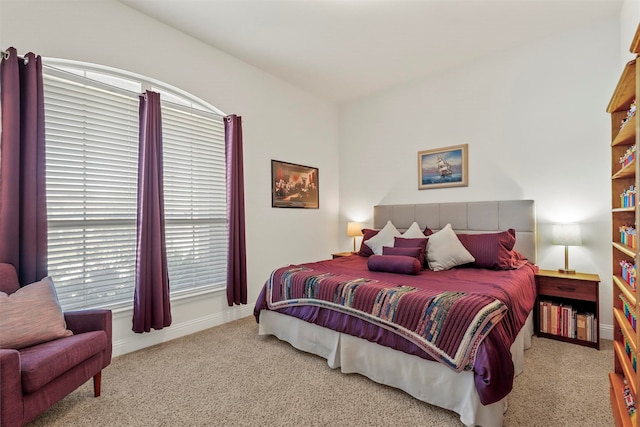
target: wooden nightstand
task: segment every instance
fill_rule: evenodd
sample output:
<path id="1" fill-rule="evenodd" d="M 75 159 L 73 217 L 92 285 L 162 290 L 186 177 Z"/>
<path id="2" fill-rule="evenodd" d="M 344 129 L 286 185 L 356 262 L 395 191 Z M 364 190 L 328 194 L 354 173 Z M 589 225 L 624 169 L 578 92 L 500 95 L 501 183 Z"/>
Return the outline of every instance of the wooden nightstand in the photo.
<path id="1" fill-rule="evenodd" d="M 598 275 L 582 273 L 568 274 L 561 273 L 556 270 L 539 270 L 536 279 L 538 294 L 535 310 L 535 329 L 538 336 L 569 342 L 599 349 L 600 336 L 599 329 L 599 284 L 600 280 Z M 574 329 L 576 337 L 571 336 Z"/>
<path id="2" fill-rule="evenodd" d="M 351 256 L 354 252 L 348 251 L 350 252 L 341 252 L 330 254 L 332 255 L 332 259 L 343 257 Z"/>

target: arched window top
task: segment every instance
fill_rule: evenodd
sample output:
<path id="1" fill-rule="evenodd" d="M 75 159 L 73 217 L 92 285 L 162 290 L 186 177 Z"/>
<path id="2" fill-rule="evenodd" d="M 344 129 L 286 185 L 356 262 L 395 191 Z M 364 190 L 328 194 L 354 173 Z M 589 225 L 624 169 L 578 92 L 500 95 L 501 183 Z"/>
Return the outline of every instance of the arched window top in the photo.
<path id="1" fill-rule="evenodd" d="M 162 101 L 168 103 L 196 109 L 202 111 L 212 113 L 222 117 L 227 116 L 224 112 L 209 103 L 190 93 L 155 79 L 131 72 L 107 66 L 71 60 L 55 58 L 43 58 L 43 65 L 64 72 L 78 75 L 127 92 L 139 94 L 147 90 L 151 90 L 160 93 Z"/>

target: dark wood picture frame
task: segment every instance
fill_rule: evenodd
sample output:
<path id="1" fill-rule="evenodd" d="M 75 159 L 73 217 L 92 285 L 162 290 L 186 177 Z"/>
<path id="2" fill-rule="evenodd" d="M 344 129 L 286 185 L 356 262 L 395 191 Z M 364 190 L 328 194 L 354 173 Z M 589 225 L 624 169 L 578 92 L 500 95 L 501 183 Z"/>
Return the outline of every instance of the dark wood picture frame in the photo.
<path id="1" fill-rule="evenodd" d="M 272 207 L 277 208 L 294 208 L 315 209 L 319 209 L 319 189 L 318 182 L 319 172 L 318 168 L 275 160 L 271 160 L 271 177 Z"/>

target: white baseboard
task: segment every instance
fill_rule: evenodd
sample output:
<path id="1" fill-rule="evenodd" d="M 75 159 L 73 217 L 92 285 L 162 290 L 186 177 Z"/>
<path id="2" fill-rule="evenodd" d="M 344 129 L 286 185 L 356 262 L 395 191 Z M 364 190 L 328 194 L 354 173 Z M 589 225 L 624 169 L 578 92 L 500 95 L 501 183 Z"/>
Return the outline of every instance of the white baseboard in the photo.
<path id="1" fill-rule="evenodd" d="M 167 328 L 160 330 L 144 334 L 135 334 L 132 332 L 121 338 L 113 340 L 113 357 L 115 357 L 178 338 L 229 322 L 253 315 L 253 305 L 244 305 L 242 306 L 237 306 L 226 311 L 201 317 L 180 323 L 174 324 Z M 600 339 L 613 340 L 613 325 L 600 324 Z M 114 313 L 114 323 L 124 320 L 130 322 L 131 313 Z"/>
<path id="2" fill-rule="evenodd" d="M 613 340 L 613 327 L 612 325 L 600 324 L 600 338 L 602 339 Z"/>
<path id="3" fill-rule="evenodd" d="M 236 320 L 253 315 L 253 305 L 244 305 L 235 307 L 220 313 L 216 313 L 180 323 L 175 323 L 168 327 L 161 330 L 152 330 L 151 332 L 143 334 L 128 333 L 122 338 L 116 339 L 116 329 L 115 324 L 126 322 L 130 324 L 131 312 L 121 313 L 114 313 L 114 338 L 112 342 L 113 350 L 112 356 L 115 357 L 165 342 Z"/>

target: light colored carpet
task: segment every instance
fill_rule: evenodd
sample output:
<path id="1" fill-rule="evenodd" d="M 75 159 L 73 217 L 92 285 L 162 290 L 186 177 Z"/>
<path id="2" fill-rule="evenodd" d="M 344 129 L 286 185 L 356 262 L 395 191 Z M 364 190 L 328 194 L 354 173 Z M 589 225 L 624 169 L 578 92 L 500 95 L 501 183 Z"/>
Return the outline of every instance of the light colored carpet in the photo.
<path id="1" fill-rule="evenodd" d="M 324 359 L 297 350 L 273 337 L 259 337 L 254 317 L 249 317 L 163 344 L 115 358 L 103 373 L 101 398 L 93 398 L 91 380 L 33 421 L 29 426 L 351 426 L 461 426 L 458 414 L 423 403 L 396 389 L 379 385 L 357 374 L 346 374 L 330 369 Z M 613 420 L 609 406 L 607 374 L 614 364 L 611 341 L 602 341 L 601 351 L 547 339 L 534 337 L 532 348 L 525 352 L 525 372 L 516 378 L 505 419 L 505 426 L 612 426 Z"/>

